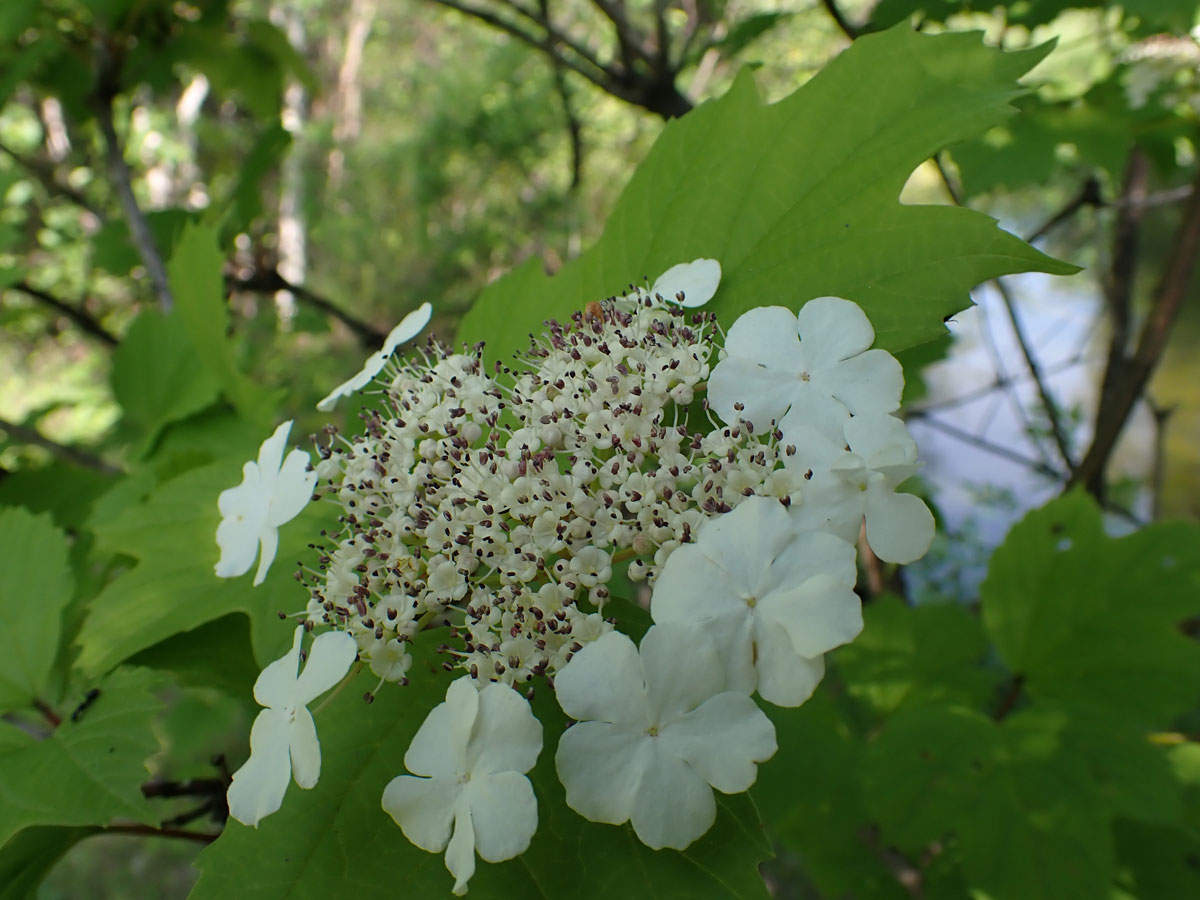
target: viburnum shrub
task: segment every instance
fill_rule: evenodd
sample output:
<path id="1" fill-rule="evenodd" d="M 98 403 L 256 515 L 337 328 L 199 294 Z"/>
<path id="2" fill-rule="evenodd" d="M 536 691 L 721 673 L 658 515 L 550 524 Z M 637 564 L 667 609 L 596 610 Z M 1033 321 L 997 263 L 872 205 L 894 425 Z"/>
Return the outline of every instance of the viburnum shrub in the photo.
<path id="1" fill-rule="evenodd" d="M 937 465 L 923 466 L 902 415 L 975 285 L 1009 273 L 1074 273 L 969 208 L 898 201 L 914 170 L 947 147 L 969 177 L 972 137 L 1003 154 L 996 130 L 1048 48 L 1001 52 L 970 34 L 920 34 L 903 25 L 861 37 L 793 94 L 768 105 L 747 71 L 723 95 L 668 123 L 613 205 L 600 239 L 549 277 L 534 258 L 489 284 L 458 322 L 455 343 L 422 338 L 439 301 L 396 300 L 401 320 L 353 377 L 302 355 L 305 324 L 297 318 L 296 351 L 269 358 L 225 296 L 237 235 L 223 231 L 219 203 L 178 230 L 166 264 L 174 309 L 140 311 L 113 353 L 113 395 L 122 412 L 109 471 L 81 473 L 69 462 L 0 478 L 0 879 L 0 897 L 26 898 L 72 846 L 99 833 L 204 841 L 191 900 L 383 900 L 467 893 L 478 900 L 768 900 L 772 896 L 1151 900 L 1200 895 L 1197 878 L 1200 539 L 1196 525 L 1158 522 L 1116 539 L 1092 499 L 1073 491 L 1028 514 L 993 552 L 983 584 L 928 590 L 951 559 L 907 574 L 898 567 L 942 551 L 926 501 L 943 485 Z M 1055 103 L 1056 127 L 1091 127 L 1088 109 Z"/>
<path id="2" fill-rule="evenodd" d="M 320 407 L 361 388 L 371 398 L 360 433 L 347 437 L 331 426 L 309 473 L 298 474 L 294 449 L 280 469 L 284 424 L 246 467 L 245 483 L 221 495 L 218 576 L 242 573 L 262 541 L 260 573 L 270 564 L 275 528 L 311 495 L 340 506 L 339 533 L 312 536 L 317 556 L 301 577 L 310 594 L 291 652 L 265 669 L 254 690 L 263 709 L 252 730 L 250 759 L 234 775 L 228 798 L 231 816 L 251 826 L 279 808 L 290 774 L 303 789 L 316 785 L 321 753 L 306 704 L 362 666 L 379 678 L 367 701 L 389 683 L 407 684 L 411 648 L 437 634 L 449 684 L 444 702 L 431 709 L 404 760 L 412 774 L 397 774 L 380 802 L 415 845 L 445 855 L 456 893 L 464 893 L 478 856 L 494 863 L 522 853 L 537 829 L 537 805 L 526 773 L 536 762 L 544 736 L 524 697 L 549 688 L 575 725 L 562 736 L 555 761 L 570 807 L 593 822 L 632 823 L 639 839 L 652 848 L 685 848 L 708 830 L 717 816 L 712 791 L 743 792 L 776 748 L 775 728 L 751 695 L 781 706 L 797 706 L 810 697 L 823 675 L 823 655 L 862 630 L 854 550 L 863 522 L 874 554 L 891 562 L 913 562 L 931 545 L 934 518 L 919 497 L 893 491 L 916 467 L 916 447 L 896 412 L 904 384 L 900 364 L 874 343 L 872 326 L 857 304 L 834 297 L 811 299 L 797 314 L 769 305 L 746 312 L 725 335 L 703 307 L 719 289 L 719 262 L 700 259 L 672 267 L 649 287 L 587 304 L 566 322 L 552 321 L 524 355 L 488 371 L 481 346 L 456 351 L 434 342 L 393 361 L 393 339 Z M 614 576 L 644 583 L 652 625 L 637 648 L 609 603 Z M 307 666 L 296 676 L 302 634 L 315 634 Z M 417 330 L 402 322 L 395 333 L 411 339 Z"/>

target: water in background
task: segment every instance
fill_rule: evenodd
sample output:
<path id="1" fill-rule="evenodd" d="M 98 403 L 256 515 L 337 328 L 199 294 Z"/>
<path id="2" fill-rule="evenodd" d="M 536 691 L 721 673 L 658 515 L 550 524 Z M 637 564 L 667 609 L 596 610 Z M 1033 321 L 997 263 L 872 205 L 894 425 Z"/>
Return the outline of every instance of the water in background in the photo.
<path id="1" fill-rule="evenodd" d="M 909 585 L 915 599 L 975 598 L 990 554 L 1016 520 L 1060 493 L 1062 481 L 1047 472 L 1065 469 L 1045 426 L 1048 421 L 998 291 L 988 284 L 974 292 L 975 306 L 947 322 L 955 338 L 948 357 L 925 368 L 928 394 L 912 405 L 909 425 L 925 463 L 924 476 L 946 527 L 926 560 L 910 568 Z M 1088 283 L 1032 273 L 1005 279 L 1016 301 L 1018 317 L 1058 408 L 1075 458 L 1087 447 L 1107 346 L 1107 332 L 1100 300 Z M 1109 467 L 1110 479 L 1126 479 L 1129 488 L 1113 494 L 1137 519 L 1148 520 L 1152 513 L 1151 483 L 1156 451 L 1156 424 L 1147 404 L 1136 408 Z M 1153 386 L 1156 397 L 1178 382 L 1193 384 L 1192 354 L 1169 355 Z M 1195 442 L 1185 440 L 1168 459 L 1169 468 L 1196 462 Z M 1200 407 L 1193 403 L 1177 409 L 1176 421 L 1200 420 Z M 1128 531 L 1134 523 L 1117 515 L 1110 520 L 1113 532 Z"/>

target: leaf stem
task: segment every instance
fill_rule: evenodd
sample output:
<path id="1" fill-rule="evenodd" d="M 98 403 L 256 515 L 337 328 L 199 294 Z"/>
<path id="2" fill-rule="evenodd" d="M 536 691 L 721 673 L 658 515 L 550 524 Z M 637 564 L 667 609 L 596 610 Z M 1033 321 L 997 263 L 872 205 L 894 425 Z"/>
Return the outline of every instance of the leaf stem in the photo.
<path id="1" fill-rule="evenodd" d="M 36 697 L 33 701 L 33 705 L 37 710 L 53 728 L 57 728 L 62 722 L 62 717 L 44 701 Z"/>

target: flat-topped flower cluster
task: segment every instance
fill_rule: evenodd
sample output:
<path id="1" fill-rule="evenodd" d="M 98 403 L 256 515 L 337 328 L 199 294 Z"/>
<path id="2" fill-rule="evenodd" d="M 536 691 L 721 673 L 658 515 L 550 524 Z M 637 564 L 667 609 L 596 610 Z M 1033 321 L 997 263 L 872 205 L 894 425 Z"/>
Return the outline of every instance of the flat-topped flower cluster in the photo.
<path id="1" fill-rule="evenodd" d="M 738 318 L 724 339 L 713 314 L 699 309 L 718 289 L 719 264 L 699 260 L 669 269 L 652 287 L 588 305 L 565 323 L 552 322 L 523 358 L 488 371 L 480 347 L 455 353 L 435 343 L 395 363 L 390 353 L 425 325 L 427 306 L 401 324 L 359 374 L 321 401 L 324 409 L 373 381 L 376 400 L 360 435 L 332 438 L 312 473 L 278 472 L 286 430 L 238 487 L 222 494 L 221 508 L 238 514 L 218 531 L 221 576 L 246 572 L 261 541 L 264 573 L 281 519 L 270 510 L 295 508 L 294 495 L 316 491 L 341 506 L 341 532 L 324 539 L 316 567 L 304 579 L 310 595 L 303 627 L 322 631 L 305 672 L 296 676 L 299 649 L 265 670 L 255 695 L 266 708 L 254 728 L 251 760 L 236 774 L 230 798 L 232 816 L 251 825 L 280 806 L 288 756 L 302 788 L 314 785 L 321 758 L 305 705 L 341 677 L 356 657 L 384 682 L 406 682 L 413 646 L 437 627 L 446 670 L 461 672 L 415 737 L 403 773 L 387 786 L 381 803 L 416 845 L 445 855 L 458 894 L 466 891 L 476 855 L 493 862 L 523 853 L 536 830 L 537 805 L 527 777 L 542 746 L 542 730 L 521 694 L 543 681 L 577 725 L 562 735 L 555 760 L 568 805 L 592 821 L 631 824 L 647 846 L 683 848 L 709 829 L 717 814 L 712 791 L 744 792 L 776 748 L 774 727 L 750 695 L 784 706 L 803 704 L 822 678 L 824 653 L 854 638 L 861 628 L 854 546 L 865 518 L 866 538 L 878 557 L 900 563 L 920 557 L 933 535 L 933 519 L 919 498 L 893 490 L 916 469 L 916 448 L 896 412 L 903 383 L 899 363 L 873 344 L 874 331 L 857 305 L 834 297 L 808 301 L 797 315 L 782 307 L 759 307 Z M 636 647 L 622 618 L 640 584 L 654 624 Z M 280 686 L 280 666 L 291 671 L 295 687 Z"/>

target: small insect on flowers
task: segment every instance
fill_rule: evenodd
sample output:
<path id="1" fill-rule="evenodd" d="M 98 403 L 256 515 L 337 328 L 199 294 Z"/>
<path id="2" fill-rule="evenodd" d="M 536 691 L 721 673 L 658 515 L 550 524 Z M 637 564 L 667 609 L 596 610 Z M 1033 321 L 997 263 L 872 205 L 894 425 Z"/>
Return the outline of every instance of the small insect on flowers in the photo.
<path id="1" fill-rule="evenodd" d="M 75 709 L 70 716 L 70 720 L 75 723 L 79 722 L 84 715 L 101 694 L 100 688 L 92 688 L 86 694 L 83 700 Z"/>
<path id="2" fill-rule="evenodd" d="M 602 323 L 605 318 L 605 310 L 603 304 L 598 301 L 590 301 L 585 305 L 584 314 L 584 320 L 594 320 Z"/>

